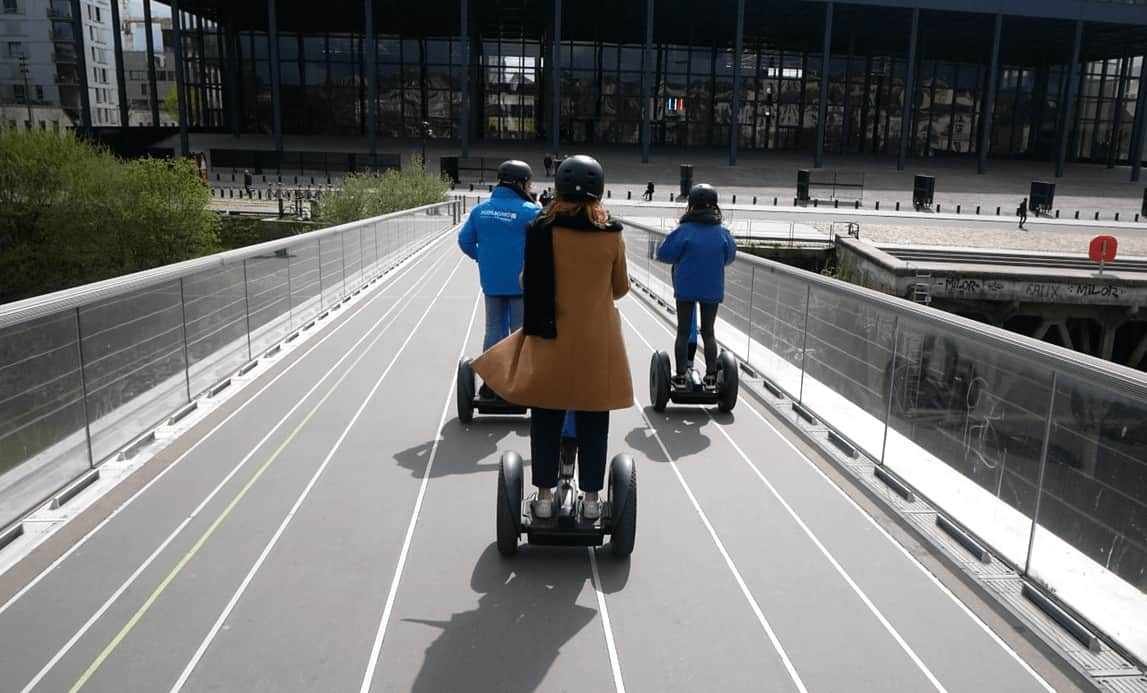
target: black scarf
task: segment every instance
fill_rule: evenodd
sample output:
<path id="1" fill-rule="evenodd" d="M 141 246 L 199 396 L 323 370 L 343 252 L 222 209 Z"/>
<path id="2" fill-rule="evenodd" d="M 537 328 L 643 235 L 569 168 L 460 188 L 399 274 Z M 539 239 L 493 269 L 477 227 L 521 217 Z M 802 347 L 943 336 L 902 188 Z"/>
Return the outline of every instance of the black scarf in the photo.
<path id="1" fill-rule="evenodd" d="M 703 208 L 694 210 L 690 210 L 680 219 L 680 223 L 698 223 L 703 224 L 718 225 L 723 222 L 722 214 L 719 208 Z"/>
<path id="2" fill-rule="evenodd" d="M 549 339 L 557 338 L 556 321 L 556 290 L 552 231 L 554 227 L 586 232 L 620 232 L 623 228 L 620 223 L 610 219 L 604 227 L 598 227 L 585 215 L 570 216 L 558 214 L 552 222 L 544 222 L 539 216 L 528 226 L 526 236 L 523 275 L 523 331 L 525 335 Z"/>

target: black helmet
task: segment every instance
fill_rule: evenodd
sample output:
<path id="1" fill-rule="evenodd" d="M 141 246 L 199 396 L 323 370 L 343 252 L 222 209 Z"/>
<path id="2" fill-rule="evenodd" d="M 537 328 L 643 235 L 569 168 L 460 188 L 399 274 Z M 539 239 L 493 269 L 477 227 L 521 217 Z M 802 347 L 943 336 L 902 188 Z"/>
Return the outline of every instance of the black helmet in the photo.
<path id="1" fill-rule="evenodd" d="M 713 186 L 706 184 L 698 184 L 691 189 L 688 196 L 688 207 L 691 209 L 699 209 L 718 206 L 718 192 Z"/>
<path id="2" fill-rule="evenodd" d="M 532 179 L 532 168 L 526 163 L 519 160 L 508 160 L 503 162 L 498 166 L 497 175 L 499 182 L 506 183 L 524 183 Z"/>
<path id="3" fill-rule="evenodd" d="M 600 164 L 594 158 L 584 155 L 575 155 L 564 160 L 558 168 L 555 178 L 555 192 L 558 197 L 573 200 L 585 199 L 600 200 L 604 192 L 604 173 Z"/>

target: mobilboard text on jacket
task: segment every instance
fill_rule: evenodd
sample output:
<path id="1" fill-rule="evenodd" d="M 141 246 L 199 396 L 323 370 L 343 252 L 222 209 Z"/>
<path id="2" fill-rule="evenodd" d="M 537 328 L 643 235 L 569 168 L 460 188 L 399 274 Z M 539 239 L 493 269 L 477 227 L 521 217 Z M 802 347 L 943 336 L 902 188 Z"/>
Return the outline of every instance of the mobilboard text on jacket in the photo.
<path id="1" fill-rule="evenodd" d="M 723 303 L 725 278 L 724 266 L 733 262 L 736 254 L 736 245 L 729 230 L 718 224 L 688 222 L 680 225 L 663 241 L 657 251 L 658 260 L 675 266 L 674 275 L 674 286 L 675 296 L 678 300 L 711 303 Z"/>
<path id="2" fill-rule="evenodd" d="M 523 267 L 526 226 L 537 216 L 541 209 L 538 204 L 525 200 L 510 188 L 500 187 L 495 189 L 490 199 L 475 206 L 458 234 L 459 247 L 468 256 L 478 261 L 482 290 L 487 296 L 519 296 L 523 293 L 518 279 Z"/>

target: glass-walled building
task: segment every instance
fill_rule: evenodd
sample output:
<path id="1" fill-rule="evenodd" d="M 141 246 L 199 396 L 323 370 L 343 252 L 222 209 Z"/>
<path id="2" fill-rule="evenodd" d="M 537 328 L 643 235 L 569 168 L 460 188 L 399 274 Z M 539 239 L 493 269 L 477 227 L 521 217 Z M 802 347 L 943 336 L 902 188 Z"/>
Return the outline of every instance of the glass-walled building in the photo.
<path id="1" fill-rule="evenodd" d="M 1002 2 L 1003 13 L 968 11 L 979 5 L 936 0 L 918 8 L 802 0 L 619 0 L 607 4 L 546 0 L 428 0 L 415 4 L 390 0 L 330 0 L 320 6 L 301 0 L 184 0 L 171 4 L 177 11 L 186 122 L 191 131 L 235 133 L 272 135 L 277 139 L 312 136 L 373 139 L 382 151 L 391 142 L 421 138 L 425 122 L 435 138 L 458 141 L 462 147 L 482 141 L 533 141 L 562 144 L 642 144 L 643 123 L 648 120 L 648 144 L 688 147 L 728 147 L 732 138 L 740 149 L 810 151 L 936 156 L 1057 158 L 1115 163 L 1130 161 L 1142 118 L 1137 109 L 1147 42 L 1147 5 L 1072 1 L 1069 16 L 1055 16 L 1063 7 L 1023 0 Z"/>

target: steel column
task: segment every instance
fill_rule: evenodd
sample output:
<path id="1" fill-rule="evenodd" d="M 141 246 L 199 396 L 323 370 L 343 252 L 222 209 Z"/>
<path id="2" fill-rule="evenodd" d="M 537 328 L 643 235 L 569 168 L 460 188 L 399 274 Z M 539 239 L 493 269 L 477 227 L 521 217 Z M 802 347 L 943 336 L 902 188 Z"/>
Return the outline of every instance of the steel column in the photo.
<path id="1" fill-rule="evenodd" d="M 560 46 L 561 40 L 562 0 L 553 0 L 552 68 L 551 75 L 552 99 L 550 106 L 551 116 L 550 139 L 550 149 L 553 154 L 558 154 L 560 146 L 560 102 L 561 92 L 560 88 L 561 68 Z"/>
<path id="2" fill-rule="evenodd" d="M 911 22 L 907 75 L 904 90 L 900 129 L 900 140 L 897 158 L 897 170 L 904 170 L 909 138 L 909 127 L 916 102 L 915 93 L 915 83 L 916 53 L 918 37 L 919 8 L 913 8 Z"/>
<path id="3" fill-rule="evenodd" d="M 824 31 L 822 49 L 822 57 L 819 92 L 818 114 L 814 162 L 814 167 L 820 169 L 823 165 L 824 142 L 826 129 L 825 122 L 827 114 L 827 107 L 833 16 L 834 3 L 830 0 L 825 6 Z M 918 10 L 914 9 L 912 49 L 913 53 L 915 49 L 916 18 Z"/>
<path id="4" fill-rule="evenodd" d="M 187 95 L 185 87 L 182 24 L 180 16 L 179 0 L 171 0 L 173 36 L 173 44 L 175 65 L 180 145 L 179 156 L 189 156 L 189 138 L 187 128 Z"/>
<path id="5" fill-rule="evenodd" d="M 987 167 L 987 157 L 990 144 L 990 136 L 999 68 L 999 51 L 1001 39 L 1003 15 L 998 13 L 995 17 L 992 49 L 988 77 L 988 86 L 983 100 L 980 119 L 977 167 L 977 174 L 985 174 Z"/>
<path id="6" fill-rule="evenodd" d="M 648 163 L 651 140 L 651 118 L 652 114 L 651 89 L 653 76 L 650 71 L 654 67 L 651 53 L 653 40 L 654 0 L 646 0 L 646 32 L 642 65 L 642 95 L 641 152 L 641 163 Z"/>
<path id="7" fill-rule="evenodd" d="M 1076 81 L 1079 75 L 1078 67 L 1083 27 L 1083 21 L 1076 19 L 1071 61 L 1069 69 L 1069 74 L 1065 90 L 1062 126 L 1059 136 L 1059 141 L 1056 160 L 1055 175 L 1058 178 L 1063 176 L 1069 141 L 1071 140 L 1076 91 Z"/>
<path id="8" fill-rule="evenodd" d="M 275 144 L 275 151 L 280 155 L 283 149 L 283 140 L 281 110 L 281 76 L 277 21 L 277 0 L 267 0 L 269 51 L 271 63 L 272 100 L 272 116 L 273 136 Z M 277 166 L 281 171 L 281 155 Z"/>
<path id="9" fill-rule="evenodd" d="M 373 0 L 365 0 L 365 30 L 366 44 L 364 55 L 366 70 L 367 106 L 367 137 L 370 167 L 374 168 L 376 164 L 377 150 L 377 127 L 378 105 L 377 76 L 377 39 L 374 28 L 374 21 Z"/>
<path id="10" fill-rule="evenodd" d="M 741 79 L 741 66 L 743 50 L 744 18 L 744 12 L 745 0 L 738 0 L 736 23 L 736 32 L 734 54 L 733 93 L 731 107 L 729 153 L 729 166 L 736 165 L 739 136 L 740 83 Z M 830 8 L 832 3 L 828 2 Z"/>

